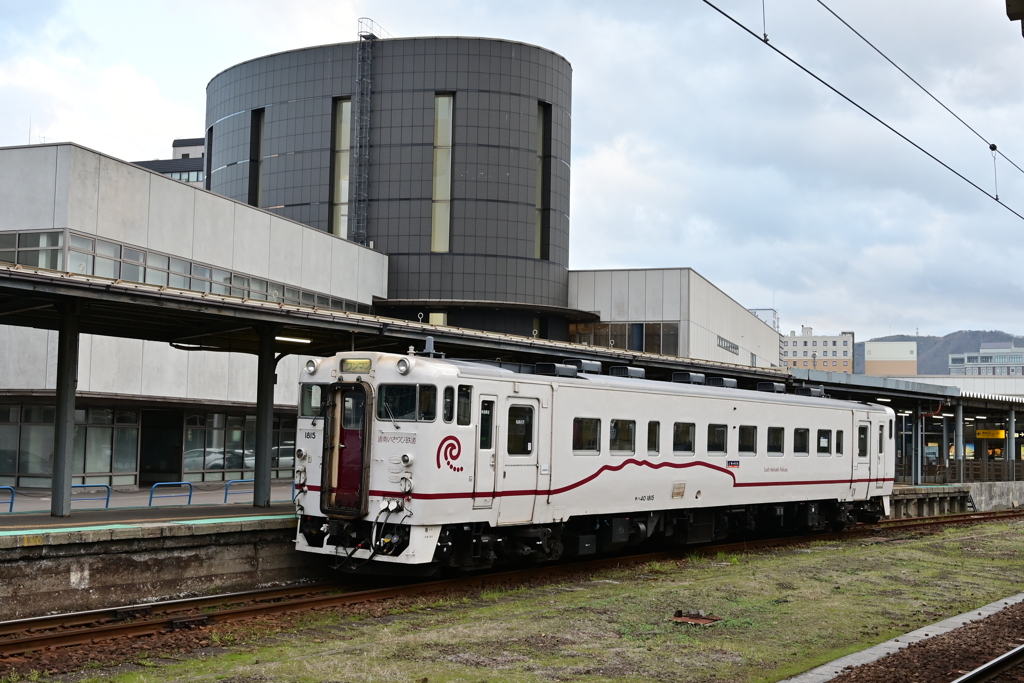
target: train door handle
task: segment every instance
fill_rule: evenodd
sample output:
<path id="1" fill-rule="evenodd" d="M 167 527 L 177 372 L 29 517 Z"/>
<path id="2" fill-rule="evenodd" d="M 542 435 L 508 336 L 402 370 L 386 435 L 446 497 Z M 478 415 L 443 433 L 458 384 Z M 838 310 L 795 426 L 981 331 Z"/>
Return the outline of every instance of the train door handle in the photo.
<path id="1" fill-rule="evenodd" d="M 503 479 L 505 479 L 507 475 L 507 471 L 503 471 Z"/>
<path id="2" fill-rule="evenodd" d="M 493 471 L 495 467 L 495 454 L 491 453 L 493 454 L 490 457 L 490 467 Z"/>

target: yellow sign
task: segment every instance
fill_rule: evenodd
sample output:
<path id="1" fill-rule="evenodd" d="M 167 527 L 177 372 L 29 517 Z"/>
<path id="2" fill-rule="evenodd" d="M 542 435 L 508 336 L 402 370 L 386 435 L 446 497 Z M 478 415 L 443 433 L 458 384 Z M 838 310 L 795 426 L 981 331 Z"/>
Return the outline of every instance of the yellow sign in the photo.
<path id="1" fill-rule="evenodd" d="M 371 359 L 344 359 L 342 362 L 342 367 L 341 369 L 343 373 L 364 372 L 368 372 L 371 368 Z"/>
<path id="2" fill-rule="evenodd" d="M 978 429 L 976 432 L 976 438 L 983 439 L 1006 439 L 1006 430 L 986 430 Z"/>

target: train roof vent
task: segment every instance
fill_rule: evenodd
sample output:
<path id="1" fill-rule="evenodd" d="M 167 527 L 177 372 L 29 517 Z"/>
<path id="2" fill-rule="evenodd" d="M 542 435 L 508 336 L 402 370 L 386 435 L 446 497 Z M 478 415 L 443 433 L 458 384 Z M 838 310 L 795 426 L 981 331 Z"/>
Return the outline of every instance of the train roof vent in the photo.
<path id="1" fill-rule="evenodd" d="M 577 368 L 571 365 L 552 363 L 535 363 L 535 374 L 540 375 L 563 377 L 577 377 Z"/>
<path id="2" fill-rule="evenodd" d="M 786 389 L 786 385 L 784 383 L 774 382 L 758 382 L 757 387 L 758 391 L 773 393 L 785 393 Z"/>
<path id="3" fill-rule="evenodd" d="M 703 373 L 687 372 L 673 372 L 671 382 L 682 383 L 697 384 L 701 385 L 705 384 L 705 376 Z"/>
<path id="4" fill-rule="evenodd" d="M 711 377 L 707 379 L 707 385 L 712 386 L 730 388 L 737 388 L 737 380 L 732 378 L 716 377 Z"/>
<path id="5" fill-rule="evenodd" d="M 620 377 L 638 378 L 642 379 L 645 378 L 645 369 L 631 366 L 612 366 L 609 370 L 609 375 Z"/>
<path id="6" fill-rule="evenodd" d="M 803 396 L 818 397 L 825 397 L 825 391 L 823 386 L 818 386 L 816 387 L 797 387 L 795 390 L 795 394 Z"/>
<path id="7" fill-rule="evenodd" d="M 578 359 L 565 359 L 563 364 L 574 366 L 580 372 L 590 374 L 601 374 L 602 368 L 601 362 L 597 361 Z"/>

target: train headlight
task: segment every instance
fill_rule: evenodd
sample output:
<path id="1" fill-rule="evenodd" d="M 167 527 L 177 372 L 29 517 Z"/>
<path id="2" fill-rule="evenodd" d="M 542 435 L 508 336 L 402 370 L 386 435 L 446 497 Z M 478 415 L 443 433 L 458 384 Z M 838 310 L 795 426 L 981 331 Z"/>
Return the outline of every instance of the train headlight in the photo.
<path id="1" fill-rule="evenodd" d="M 406 453 L 401 456 L 401 461 L 404 466 L 408 467 L 412 464 L 414 460 L 414 455 Z"/>
<path id="2" fill-rule="evenodd" d="M 306 372 L 311 375 L 315 374 L 318 368 L 318 364 L 316 360 L 311 359 L 306 362 L 305 367 Z"/>
<path id="3" fill-rule="evenodd" d="M 407 375 L 411 371 L 412 365 L 412 361 L 407 358 L 400 358 L 397 363 L 397 369 L 400 375 Z"/>
<path id="4" fill-rule="evenodd" d="M 400 481 L 400 486 L 403 493 L 407 495 L 412 492 L 413 487 L 413 483 L 411 477 L 407 476 L 403 476 Z"/>

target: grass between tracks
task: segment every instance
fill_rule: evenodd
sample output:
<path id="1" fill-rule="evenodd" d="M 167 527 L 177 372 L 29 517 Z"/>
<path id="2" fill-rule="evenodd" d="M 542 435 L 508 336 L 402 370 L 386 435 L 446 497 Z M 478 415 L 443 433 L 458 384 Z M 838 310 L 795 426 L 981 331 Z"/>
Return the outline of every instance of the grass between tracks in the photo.
<path id="1" fill-rule="evenodd" d="M 383 681 L 418 683 L 459 682 L 636 681 L 775 681 L 906 632 L 1024 590 L 1024 522 L 953 528 L 929 535 L 886 535 L 740 555 L 698 556 L 603 571 L 560 583 L 484 591 L 422 603 L 379 616 L 361 617 L 324 610 L 261 626 L 257 623 L 210 636 L 219 649 L 154 664 L 143 659 L 118 671 L 88 671 L 73 679 L 142 683 L 185 681 L 256 683 L 267 681 L 372 683 Z M 706 628 L 669 622 L 676 609 L 701 609 L 724 619 Z"/>

